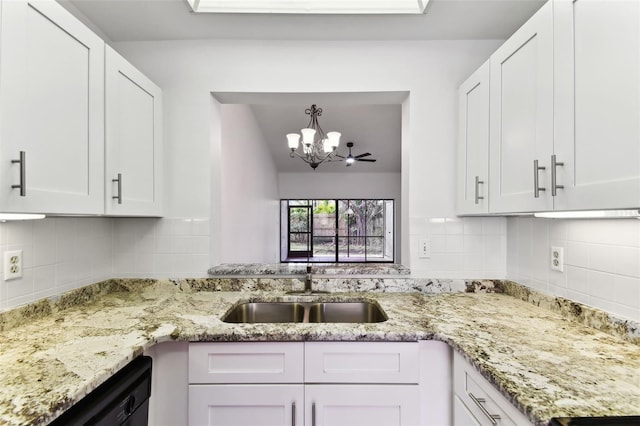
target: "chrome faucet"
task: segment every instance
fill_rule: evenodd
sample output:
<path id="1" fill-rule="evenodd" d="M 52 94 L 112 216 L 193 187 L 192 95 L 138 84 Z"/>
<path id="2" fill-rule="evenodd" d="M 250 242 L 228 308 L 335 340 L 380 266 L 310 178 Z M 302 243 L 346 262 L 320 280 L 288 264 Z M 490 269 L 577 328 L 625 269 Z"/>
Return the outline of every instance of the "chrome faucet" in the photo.
<path id="1" fill-rule="evenodd" d="M 305 293 L 311 293 L 313 292 L 312 287 L 312 269 L 310 265 L 307 265 L 306 270 L 305 285 L 304 289 Z"/>

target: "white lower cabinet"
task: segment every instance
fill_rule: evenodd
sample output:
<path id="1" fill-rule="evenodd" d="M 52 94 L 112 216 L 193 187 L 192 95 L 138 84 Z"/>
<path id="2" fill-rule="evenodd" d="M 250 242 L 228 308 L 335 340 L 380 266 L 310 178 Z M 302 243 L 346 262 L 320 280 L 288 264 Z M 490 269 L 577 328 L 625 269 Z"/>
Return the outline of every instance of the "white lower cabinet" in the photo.
<path id="1" fill-rule="evenodd" d="M 335 385 L 305 385 L 305 425 L 328 426 L 386 426 L 419 425 L 420 421 L 419 394 L 418 385 L 358 385 L 339 384 Z"/>
<path id="2" fill-rule="evenodd" d="M 525 426 L 533 424 L 480 374 L 475 368 L 456 352 L 454 356 L 454 377 L 453 381 L 454 391 L 454 426 L 474 425 L 501 426 Z"/>
<path id="3" fill-rule="evenodd" d="M 302 425 L 303 414 L 304 388 L 303 384 L 295 385 L 244 384 L 246 385 L 189 385 L 189 425 L 221 426 L 240 425 L 271 426 L 289 426 Z"/>
<path id="4" fill-rule="evenodd" d="M 244 425 L 375 426 L 411 426 L 420 424 L 419 348 L 417 342 L 390 343 L 384 342 L 297 342 L 269 343 L 193 343 L 189 345 L 189 425 L 223 426 Z"/>

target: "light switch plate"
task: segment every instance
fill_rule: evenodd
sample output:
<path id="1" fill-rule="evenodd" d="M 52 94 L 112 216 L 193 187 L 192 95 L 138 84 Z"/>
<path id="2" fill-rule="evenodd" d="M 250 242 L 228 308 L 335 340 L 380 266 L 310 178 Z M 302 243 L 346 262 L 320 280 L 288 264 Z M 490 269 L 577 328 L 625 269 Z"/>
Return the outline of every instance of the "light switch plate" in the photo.
<path id="1" fill-rule="evenodd" d="M 22 250 L 14 250 L 10 251 L 4 251 L 4 271 L 3 275 L 5 281 L 22 277 L 23 273 L 22 261 L 23 255 Z"/>
<path id="2" fill-rule="evenodd" d="M 551 261 L 550 265 L 552 270 L 555 270 L 560 272 L 564 272 L 564 248 L 560 247 L 552 246 L 551 249 L 551 257 L 550 261 Z"/>
<path id="3" fill-rule="evenodd" d="M 419 258 L 430 258 L 430 240 L 425 238 L 419 240 Z"/>

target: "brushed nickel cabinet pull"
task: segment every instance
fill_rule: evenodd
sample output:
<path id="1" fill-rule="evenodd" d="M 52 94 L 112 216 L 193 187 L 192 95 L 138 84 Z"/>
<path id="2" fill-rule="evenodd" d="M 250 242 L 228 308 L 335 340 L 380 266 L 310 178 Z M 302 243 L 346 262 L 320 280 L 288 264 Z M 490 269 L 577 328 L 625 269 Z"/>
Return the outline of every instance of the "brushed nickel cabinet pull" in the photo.
<path id="1" fill-rule="evenodd" d="M 497 426 L 497 420 L 500 420 L 500 415 L 496 414 L 492 414 L 486 409 L 484 405 L 485 399 L 483 398 L 478 398 L 470 392 L 466 392 L 469 396 L 480 409 L 485 416 L 489 419 L 494 426 Z"/>
<path id="2" fill-rule="evenodd" d="M 20 189 L 20 196 L 25 197 L 26 195 L 26 151 L 19 151 L 19 160 L 11 160 L 11 163 L 14 164 L 19 163 L 20 165 L 19 181 L 20 183 L 16 185 L 12 185 L 12 189 Z"/>
<path id="3" fill-rule="evenodd" d="M 479 176 L 476 176 L 475 179 L 475 203 L 476 205 L 479 204 L 479 200 L 484 200 L 484 196 L 480 196 L 479 193 L 479 185 L 486 183 L 483 181 L 479 180 Z"/>
<path id="4" fill-rule="evenodd" d="M 540 191 L 544 191 L 547 189 L 544 187 L 540 187 L 539 184 L 539 170 L 543 170 L 547 169 L 543 166 L 539 166 L 538 160 L 534 160 L 534 196 L 535 198 L 539 198 L 539 193 Z"/>
<path id="5" fill-rule="evenodd" d="M 116 179 L 112 179 L 112 182 L 117 182 L 117 195 L 111 197 L 113 199 L 117 200 L 118 204 L 122 204 L 122 174 L 118 173 Z"/>
<path id="6" fill-rule="evenodd" d="M 556 197 L 557 193 L 557 189 L 564 189 L 564 185 L 557 185 L 557 166 L 564 166 L 564 162 L 558 162 L 555 154 L 551 156 L 551 186 L 552 196 Z"/>
<path id="7" fill-rule="evenodd" d="M 296 405 L 294 401 L 292 404 L 292 423 L 291 421 L 292 426 L 296 426 Z"/>
<path id="8" fill-rule="evenodd" d="M 316 426 L 316 406 L 315 402 L 313 403 L 312 404 L 312 425 L 310 426 Z"/>

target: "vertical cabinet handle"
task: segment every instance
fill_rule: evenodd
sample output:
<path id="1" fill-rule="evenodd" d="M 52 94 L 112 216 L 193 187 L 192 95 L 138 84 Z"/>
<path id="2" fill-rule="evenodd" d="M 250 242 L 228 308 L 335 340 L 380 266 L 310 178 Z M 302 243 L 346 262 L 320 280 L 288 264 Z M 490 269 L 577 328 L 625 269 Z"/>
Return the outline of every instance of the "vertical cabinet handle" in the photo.
<path id="1" fill-rule="evenodd" d="M 543 187 L 539 187 L 539 170 L 543 170 L 547 169 L 543 166 L 539 166 L 538 161 L 539 160 L 534 160 L 534 197 L 539 199 L 540 191 L 544 191 L 547 189 Z"/>
<path id="2" fill-rule="evenodd" d="M 551 186 L 552 196 L 556 197 L 557 193 L 557 189 L 562 189 L 565 187 L 562 185 L 557 185 L 557 166 L 564 166 L 564 162 L 558 162 L 555 154 L 551 156 Z"/>
<path id="3" fill-rule="evenodd" d="M 483 398 L 478 398 L 470 392 L 467 392 L 469 396 L 482 412 L 491 422 L 494 426 L 497 426 L 497 420 L 500 420 L 500 415 L 496 414 L 492 414 L 488 411 L 484 405 L 485 399 Z"/>
<path id="4" fill-rule="evenodd" d="M 315 402 L 313 403 L 312 404 L 312 421 L 311 426 L 316 426 L 316 406 Z"/>
<path id="5" fill-rule="evenodd" d="M 26 151 L 19 151 L 19 160 L 11 160 L 12 164 L 20 163 L 19 182 L 21 182 L 17 185 L 12 185 L 12 189 L 19 189 L 22 197 L 26 196 Z"/>
<path id="6" fill-rule="evenodd" d="M 111 197 L 113 199 L 117 200 L 118 204 L 122 204 L 122 174 L 118 173 L 116 179 L 112 179 L 112 182 L 117 182 L 117 195 Z"/>
<path id="7" fill-rule="evenodd" d="M 475 203 L 476 205 L 479 204 L 479 200 L 484 200 L 484 196 L 480 196 L 479 193 L 479 185 L 486 183 L 483 181 L 479 180 L 479 176 L 476 176 L 475 179 Z"/>
<path id="8" fill-rule="evenodd" d="M 292 416 L 292 420 L 291 422 L 292 426 L 296 426 L 296 405 L 294 401 L 292 404 L 292 410 L 291 414 Z"/>

